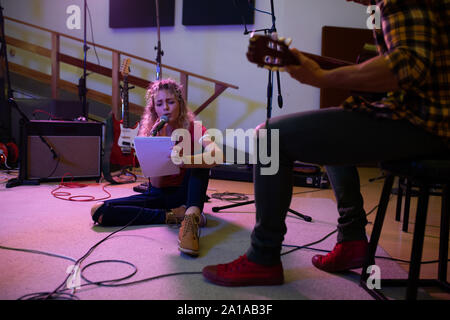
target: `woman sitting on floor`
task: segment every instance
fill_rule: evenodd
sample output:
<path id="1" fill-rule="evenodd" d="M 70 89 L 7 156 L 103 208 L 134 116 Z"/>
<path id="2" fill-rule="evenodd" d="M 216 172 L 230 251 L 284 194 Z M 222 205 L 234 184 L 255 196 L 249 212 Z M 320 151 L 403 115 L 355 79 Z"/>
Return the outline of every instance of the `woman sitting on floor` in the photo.
<path id="1" fill-rule="evenodd" d="M 194 256 L 198 256 L 199 250 L 199 227 L 206 225 L 206 219 L 203 210 L 209 178 L 209 169 L 216 164 L 205 163 L 205 158 L 222 159 L 222 151 L 214 144 L 206 133 L 205 127 L 201 126 L 201 132 L 202 136 L 198 142 L 203 146 L 203 153 L 195 155 L 181 155 L 180 174 L 167 176 L 151 177 L 148 192 L 127 197 L 109 200 L 95 204 L 91 210 L 92 219 L 101 226 L 122 226 L 128 224 L 137 225 L 172 223 L 181 223 L 179 234 L 179 251 Z M 171 79 L 152 82 L 146 93 L 147 104 L 140 122 L 139 136 L 149 136 L 158 126 L 163 115 L 169 119 L 157 136 L 171 136 L 174 131 L 181 128 L 188 130 L 191 138 L 191 150 L 194 150 L 195 141 L 194 126 L 194 115 L 188 109 L 182 94 L 181 86 Z"/>

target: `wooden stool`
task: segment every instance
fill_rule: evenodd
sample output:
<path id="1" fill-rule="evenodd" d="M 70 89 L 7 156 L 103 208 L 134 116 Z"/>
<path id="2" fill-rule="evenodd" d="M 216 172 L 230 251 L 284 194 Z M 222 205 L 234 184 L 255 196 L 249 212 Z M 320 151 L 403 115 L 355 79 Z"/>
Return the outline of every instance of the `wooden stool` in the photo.
<path id="1" fill-rule="evenodd" d="M 368 267 L 375 264 L 375 253 L 378 243 L 395 176 L 404 177 L 418 188 L 418 202 L 411 254 L 411 258 L 408 279 L 381 279 L 381 286 L 407 286 L 406 300 L 417 300 L 418 286 L 438 286 L 446 291 L 450 291 L 450 287 L 447 281 L 448 251 L 450 212 L 449 202 L 450 198 L 450 157 L 442 159 L 432 159 L 412 161 L 381 162 L 381 169 L 385 171 L 386 176 L 368 248 L 366 262 L 362 271 L 360 284 L 376 299 L 387 299 L 378 289 L 369 289 L 366 282 L 370 276 L 367 272 Z M 442 185 L 442 203 L 440 233 L 438 279 L 419 279 L 424 239 L 429 196 L 431 188 L 437 184 Z"/>
<path id="2" fill-rule="evenodd" d="M 402 231 L 408 232 L 409 217 L 410 209 L 410 205 L 411 197 L 417 197 L 418 193 L 417 186 L 413 185 L 411 181 L 405 177 L 398 176 L 398 188 L 392 190 L 392 194 L 397 193 L 397 200 L 395 220 L 398 221 L 402 221 Z M 431 187 L 429 194 L 435 196 L 443 196 L 441 191 L 442 187 L 438 184 Z M 401 216 L 402 204 L 404 204 L 403 213 L 403 220 Z M 404 203 L 402 201 L 404 196 Z"/>

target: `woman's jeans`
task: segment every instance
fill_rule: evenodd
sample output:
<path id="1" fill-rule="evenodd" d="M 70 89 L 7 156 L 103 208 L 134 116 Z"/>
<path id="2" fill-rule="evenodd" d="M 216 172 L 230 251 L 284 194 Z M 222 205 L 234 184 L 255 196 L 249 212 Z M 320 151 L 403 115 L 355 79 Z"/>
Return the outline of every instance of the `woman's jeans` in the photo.
<path id="1" fill-rule="evenodd" d="M 166 211 L 184 205 L 188 207 L 195 206 L 203 210 L 209 179 L 209 169 L 187 169 L 182 184 L 176 187 L 172 187 L 158 188 L 151 186 L 147 192 L 122 198 L 107 200 L 96 212 L 93 218 L 95 222 L 101 214 L 103 216 L 102 221 L 102 225 L 125 225 L 139 215 L 139 217 L 134 224 L 161 224 L 165 223 L 166 215 Z"/>
<path id="2" fill-rule="evenodd" d="M 449 151 L 448 147 L 437 137 L 403 120 L 380 119 L 366 113 L 347 110 L 340 108 L 330 108 L 288 115 L 271 119 L 268 123 L 268 130 L 279 129 L 279 148 L 271 144 L 271 152 L 279 155 L 279 168 L 277 174 L 267 175 L 262 174 L 261 170 L 271 164 L 263 165 L 258 161 L 254 168 L 256 215 L 256 224 L 251 236 L 251 245 L 247 252 L 248 259 L 261 264 L 275 264 L 280 262 L 281 247 L 286 231 L 285 217 L 291 201 L 293 186 L 292 182 L 293 162 L 296 160 L 325 166 L 336 198 L 339 215 L 337 242 L 366 239 L 365 228 L 367 222 L 360 190 L 359 177 L 356 164 L 370 163 L 386 160 L 409 159 L 414 157 L 440 155 Z"/>

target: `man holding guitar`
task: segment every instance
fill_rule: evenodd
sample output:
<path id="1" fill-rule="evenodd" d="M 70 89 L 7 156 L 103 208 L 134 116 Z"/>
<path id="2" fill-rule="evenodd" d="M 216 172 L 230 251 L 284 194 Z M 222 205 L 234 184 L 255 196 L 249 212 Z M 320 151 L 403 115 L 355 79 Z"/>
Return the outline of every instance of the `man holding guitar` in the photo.
<path id="1" fill-rule="evenodd" d="M 296 49 L 289 49 L 285 42 L 260 36 L 251 38 L 247 56 L 250 61 L 275 70 L 284 70 L 301 83 L 321 88 L 337 88 L 355 91 L 378 92 L 388 92 L 387 97 L 373 103 L 360 96 L 351 96 L 339 107 L 297 113 L 270 119 L 267 130 L 279 129 L 279 142 L 280 169 L 276 175 L 261 175 L 262 164 L 257 163 L 254 173 L 256 208 L 256 224 L 251 236 L 251 246 L 245 254 L 231 263 L 208 266 L 203 269 L 203 277 L 216 284 L 230 286 L 265 285 L 278 285 L 284 282 L 283 268 L 280 257 L 281 247 L 286 231 L 285 217 L 292 197 L 292 169 L 294 160 L 325 165 L 336 197 L 339 214 L 337 244 L 328 255 L 317 255 L 312 258 L 313 266 L 328 272 L 337 272 L 362 267 L 367 249 L 365 227 L 367 223 L 356 165 L 360 163 L 378 161 L 441 155 L 450 153 L 450 123 L 449 72 L 450 68 L 449 27 L 450 0 L 434 1 L 421 1 L 379 0 L 375 3 L 381 10 L 381 30 L 374 30 L 379 56 L 359 64 L 342 66 L 332 69 L 326 68 Z M 375 1 L 361 0 L 355 2 L 365 5 L 374 4 Z"/>

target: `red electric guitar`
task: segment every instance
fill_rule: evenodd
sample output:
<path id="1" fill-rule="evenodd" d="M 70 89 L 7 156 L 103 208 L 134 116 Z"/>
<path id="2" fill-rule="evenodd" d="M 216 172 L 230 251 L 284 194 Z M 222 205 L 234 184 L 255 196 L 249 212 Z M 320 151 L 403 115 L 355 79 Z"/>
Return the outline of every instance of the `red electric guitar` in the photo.
<path id="1" fill-rule="evenodd" d="M 128 80 L 128 76 L 130 72 L 130 59 L 126 58 L 122 63 L 120 70 L 123 80 L 123 85 L 121 89 L 122 113 L 122 120 L 117 120 L 113 112 L 111 112 L 110 116 L 106 119 L 104 151 L 102 166 L 103 176 L 109 181 L 113 183 L 121 183 L 111 178 L 111 172 L 121 170 L 123 171 L 127 168 L 139 166 L 135 153 L 134 146 L 134 138 L 137 136 L 139 128 L 139 123 L 136 123 L 133 128 L 129 126 L 129 110 L 128 93 L 129 89 Z"/>
<path id="2" fill-rule="evenodd" d="M 114 136 L 114 142 L 112 146 L 110 160 L 112 165 L 116 165 L 121 167 L 128 166 L 136 166 L 136 160 L 134 148 L 134 138 L 138 135 L 139 125 L 137 122 L 133 127 L 129 127 L 129 109 L 128 94 L 129 90 L 128 79 L 128 75 L 130 72 L 130 59 L 128 58 L 123 61 L 120 71 L 123 78 L 123 84 L 121 92 L 122 108 L 122 120 L 117 120 L 113 113 L 112 117 Z"/>
<path id="3" fill-rule="evenodd" d="M 249 61 L 256 64 L 260 67 L 263 67 L 275 71 L 279 70 L 282 71 L 284 67 L 291 65 L 299 65 L 300 63 L 296 56 L 289 49 L 290 42 L 279 39 L 275 39 L 269 36 L 263 35 L 253 35 L 250 39 L 247 55 Z M 318 63 L 322 69 L 330 69 L 355 64 L 350 62 L 329 57 L 316 55 L 309 53 L 303 52 L 301 53 Z"/>

